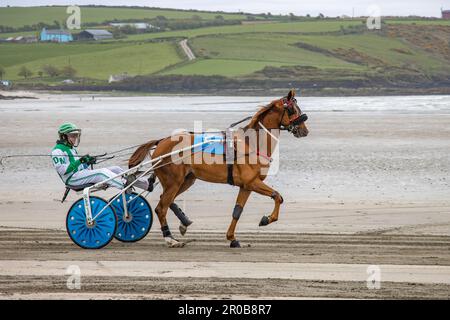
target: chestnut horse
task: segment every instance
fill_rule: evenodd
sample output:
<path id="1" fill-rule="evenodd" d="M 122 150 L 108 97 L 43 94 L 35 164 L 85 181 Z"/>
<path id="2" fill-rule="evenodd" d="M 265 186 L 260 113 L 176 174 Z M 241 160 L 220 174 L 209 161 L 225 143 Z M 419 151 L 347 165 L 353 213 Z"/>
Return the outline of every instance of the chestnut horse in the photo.
<path id="1" fill-rule="evenodd" d="M 232 216 L 232 220 L 227 232 L 226 236 L 230 242 L 230 247 L 241 247 L 235 236 L 235 229 L 240 216 L 252 191 L 272 198 L 275 204 L 273 211 L 269 216 L 263 216 L 259 226 L 267 225 L 278 220 L 279 212 L 283 199 L 281 195 L 263 182 L 267 174 L 267 170 L 270 165 L 271 150 L 274 150 L 273 139 L 278 140 L 279 130 L 288 130 L 297 138 L 308 136 L 308 130 L 305 124 L 307 116 L 303 114 L 297 104 L 294 90 L 291 90 L 286 97 L 273 101 L 268 105 L 260 108 L 243 129 L 244 133 L 252 128 L 257 134 L 267 135 L 267 144 L 273 144 L 264 150 L 268 150 L 266 154 L 261 154 L 254 150 L 244 139 L 245 153 L 237 153 L 237 158 L 248 160 L 252 152 L 257 154 L 257 162 L 252 164 L 248 161 L 234 161 L 230 166 L 225 163 L 206 163 L 202 161 L 198 163 L 194 160 L 195 152 L 191 153 L 191 162 L 175 162 L 168 158 L 154 170 L 162 186 L 163 190 L 160 200 L 155 210 L 160 223 L 163 236 L 169 247 L 180 247 L 185 244 L 173 238 L 170 232 L 166 218 L 167 211 L 169 207 L 174 211 L 179 209 L 174 202 L 175 198 L 192 186 L 197 178 L 207 182 L 232 184 L 240 188 Z M 181 149 L 176 147 L 179 142 L 170 137 L 159 140 L 153 140 L 139 147 L 129 159 L 129 168 L 134 167 L 143 161 L 145 157 L 149 155 L 150 149 L 155 148 L 151 156 L 153 158 Z M 194 145 L 194 133 L 185 132 L 178 135 L 188 141 L 190 145 Z M 180 230 L 183 235 L 188 227 L 181 222 Z M 268 132 L 275 130 L 275 135 Z"/>

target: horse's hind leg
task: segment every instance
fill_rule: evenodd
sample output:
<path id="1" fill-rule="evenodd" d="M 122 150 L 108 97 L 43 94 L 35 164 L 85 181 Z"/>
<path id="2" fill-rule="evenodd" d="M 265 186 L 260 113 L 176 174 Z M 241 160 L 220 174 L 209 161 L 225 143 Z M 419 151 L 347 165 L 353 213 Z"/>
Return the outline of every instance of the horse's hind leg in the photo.
<path id="1" fill-rule="evenodd" d="M 230 247 L 234 248 L 235 247 L 240 247 L 240 243 L 236 240 L 235 235 L 235 229 L 238 221 L 245 205 L 251 193 L 252 192 L 241 187 L 236 201 L 236 204 L 233 211 L 232 220 L 227 232 L 227 239 L 231 241 L 230 246 Z"/>
<path id="2" fill-rule="evenodd" d="M 181 247 L 185 244 L 173 238 L 168 225 L 166 217 L 168 208 L 173 202 L 181 185 L 182 185 L 181 179 L 174 179 L 174 175 L 169 176 L 165 175 L 157 175 L 163 187 L 163 192 L 160 197 L 160 200 L 155 210 L 157 214 L 161 226 L 161 230 L 164 238 L 169 247 Z"/>
<path id="3" fill-rule="evenodd" d="M 185 213 L 180 209 L 176 203 L 171 203 L 170 208 L 178 218 L 180 220 L 180 224 L 179 229 L 181 234 L 183 237 L 187 230 L 187 227 L 193 223 Z M 189 173 L 186 177 L 178 192 L 176 196 L 177 196 L 184 192 L 191 187 L 194 183 L 196 179 L 193 173 Z"/>
<path id="4" fill-rule="evenodd" d="M 189 219 L 189 218 L 175 202 L 170 205 L 170 208 L 180 221 L 180 224 L 179 229 L 182 236 L 184 236 L 187 231 L 187 227 L 191 225 L 194 222 Z"/>

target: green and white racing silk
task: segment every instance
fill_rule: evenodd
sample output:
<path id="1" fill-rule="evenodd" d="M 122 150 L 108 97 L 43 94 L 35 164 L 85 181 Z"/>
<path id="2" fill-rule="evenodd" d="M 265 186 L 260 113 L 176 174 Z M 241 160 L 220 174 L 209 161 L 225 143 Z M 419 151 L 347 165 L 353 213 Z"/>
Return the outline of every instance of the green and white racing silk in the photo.
<path id="1" fill-rule="evenodd" d="M 88 164 L 82 164 L 78 155 L 77 150 L 69 145 L 62 141 L 58 141 L 56 145 L 53 149 L 51 153 L 52 157 L 52 162 L 62 181 L 66 184 L 70 184 L 70 179 L 74 173 L 88 168 Z"/>
<path id="2" fill-rule="evenodd" d="M 76 149 L 62 140 L 57 142 L 51 153 L 52 158 L 52 162 L 58 174 L 65 185 L 70 185 L 71 187 L 78 186 L 92 185 L 103 182 L 109 187 L 113 187 L 119 189 L 123 189 L 126 181 L 123 177 L 124 170 L 118 166 L 111 166 L 104 168 L 93 169 L 86 163 L 82 164 L 79 157 Z M 149 190 L 149 183 L 146 178 L 140 177 L 135 182 L 135 186 L 144 190 Z"/>

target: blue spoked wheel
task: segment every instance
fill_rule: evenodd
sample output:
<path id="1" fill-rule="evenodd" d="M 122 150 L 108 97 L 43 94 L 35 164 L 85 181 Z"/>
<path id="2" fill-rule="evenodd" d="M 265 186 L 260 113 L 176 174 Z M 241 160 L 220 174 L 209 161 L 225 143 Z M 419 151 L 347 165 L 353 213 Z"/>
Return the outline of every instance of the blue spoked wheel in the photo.
<path id="1" fill-rule="evenodd" d="M 123 205 L 121 196 L 114 200 L 112 204 L 116 213 L 118 221 L 115 237 L 117 240 L 125 242 L 135 242 L 144 238 L 150 230 L 152 225 L 153 219 L 151 207 L 145 198 L 135 193 L 125 194 L 127 203 L 128 217 L 125 217 Z"/>
<path id="2" fill-rule="evenodd" d="M 73 242 L 79 246 L 86 249 L 98 249 L 107 245 L 113 238 L 115 234 L 117 226 L 117 218 L 112 206 L 107 207 L 94 221 L 93 225 L 89 226 L 87 222 L 86 217 L 83 198 L 81 198 L 72 205 L 68 212 L 66 220 L 66 228 L 69 235 Z M 94 218 L 108 203 L 103 199 L 92 195 L 90 198 L 91 203 L 92 217 Z"/>

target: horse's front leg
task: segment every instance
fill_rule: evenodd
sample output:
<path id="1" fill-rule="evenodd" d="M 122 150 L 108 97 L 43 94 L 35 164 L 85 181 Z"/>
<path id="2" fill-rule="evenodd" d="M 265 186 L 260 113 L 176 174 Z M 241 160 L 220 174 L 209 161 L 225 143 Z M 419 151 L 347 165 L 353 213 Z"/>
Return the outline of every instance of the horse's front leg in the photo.
<path id="1" fill-rule="evenodd" d="M 241 187 L 237 198 L 235 207 L 234 208 L 232 216 L 232 220 L 227 232 L 227 239 L 231 241 L 230 246 L 230 247 L 235 248 L 235 247 L 239 248 L 240 247 L 240 243 L 236 240 L 235 235 L 235 229 L 238 221 L 245 205 L 251 193 L 252 192 Z"/>
<path id="2" fill-rule="evenodd" d="M 257 193 L 271 197 L 274 200 L 275 204 L 273 211 L 270 216 L 263 216 L 260 222 L 259 226 L 265 226 L 269 224 L 278 220 L 280 206 L 283 202 L 282 196 L 275 190 L 268 186 L 262 181 L 258 178 L 250 183 L 244 186 L 248 189 Z"/>

